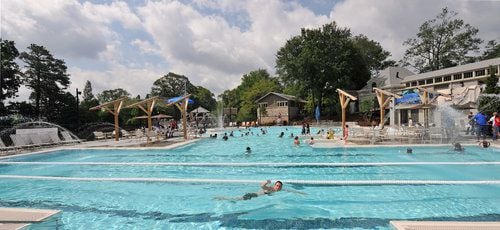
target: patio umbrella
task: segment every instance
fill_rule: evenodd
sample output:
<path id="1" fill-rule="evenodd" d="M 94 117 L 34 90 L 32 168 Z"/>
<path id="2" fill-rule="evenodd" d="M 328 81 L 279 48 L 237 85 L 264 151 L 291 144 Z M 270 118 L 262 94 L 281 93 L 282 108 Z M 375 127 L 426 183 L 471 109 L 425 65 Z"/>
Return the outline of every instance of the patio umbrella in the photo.
<path id="1" fill-rule="evenodd" d="M 319 104 L 317 107 L 316 105 L 315 113 L 315 117 L 317 121 L 318 122 L 319 122 L 320 116 L 320 109 Z"/>

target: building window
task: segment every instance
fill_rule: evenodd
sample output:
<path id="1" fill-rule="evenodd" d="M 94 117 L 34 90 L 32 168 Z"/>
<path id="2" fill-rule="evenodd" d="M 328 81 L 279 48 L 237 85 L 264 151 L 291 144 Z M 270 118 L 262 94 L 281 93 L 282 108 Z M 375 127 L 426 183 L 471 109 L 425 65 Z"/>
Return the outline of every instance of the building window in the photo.
<path id="1" fill-rule="evenodd" d="M 433 79 L 427 79 L 426 82 L 426 84 L 433 84 Z"/>
<path id="2" fill-rule="evenodd" d="M 451 81 L 451 76 L 444 76 L 444 81 Z"/>
<path id="3" fill-rule="evenodd" d="M 467 72 L 465 73 L 464 74 L 464 78 L 470 78 L 474 75 L 473 74 L 472 72 Z"/>
<path id="4" fill-rule="evenodd" d="M 447 89 L 449 88 L 449 84 L 440 84 L 442 85 L 438 85 L 434 86 L 434 90 Z"/>
<path id="5" fill-rule="evenodd" d="M 453 76 L 453 80 L 457 80 L 462 79 L 462 75 L 460 74 L 454 74 Z"/>
<path id="6" fill-rule="evenodd" d="M 288 102 L 286 101 L 277 101 L 278 106 L 280 107 L 284 107 L 288 106 Z"/>
<path id="7" fill-rule="evenodd" d="M 267 108 L 268 104 L 267 102 L 263 103 L 259 103 L 259 106 L 262 108 Z"/>
<path id="8" fill-rule="evenodd" d="M 425 80 L 419 80 L 418 83 L 418 85 L 425 85 Z"/>
<path id="9" fill-rule="evenodd" d="M 435 83 L 439 83 L 442 82 L 442 77 L 436 77 L 434 81 Z"/>
<path id="10" fill-rule="evenodd" d="M 406 87 L 410 87 L 411 86 L 410 83 L 406 83 Z"/>
<path id="11" fill-rule="evenodd" d="M 475 71 L 475 76 L 484 76 L 485 74 L 485 70 L 484 69 L 482 70 Z"/>
<path id="12" fill-rule="evenodd" d="M 411 86 L 417 86 L 417 82 L 416 81 L 412 81 L 414 82 L 411 82 Z"/>

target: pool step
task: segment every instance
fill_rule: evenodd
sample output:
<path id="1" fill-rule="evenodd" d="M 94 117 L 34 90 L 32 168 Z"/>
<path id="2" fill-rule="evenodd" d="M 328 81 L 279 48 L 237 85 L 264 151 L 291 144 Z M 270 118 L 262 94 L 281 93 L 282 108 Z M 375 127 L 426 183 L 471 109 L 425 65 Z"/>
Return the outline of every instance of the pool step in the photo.
<path id="1" fill-rule="evenodd" d="M 471 222 L 449 221 L 390 221 L 390 223 L 395 229 L 400 230 L 468 230 L 472 229 L 477 230 L 496 230 L 500 229 L 500 222 Z"/>
<path id="2" fill-rule="evenodd" d="M 33 223 L 39 223 L 44 221 L 56 214 L 57 214 L 61 211 L 59 210 L 36 209 L 22 208 L 10 208 L 0 207 L 0 230 L 22 229 Z"/>

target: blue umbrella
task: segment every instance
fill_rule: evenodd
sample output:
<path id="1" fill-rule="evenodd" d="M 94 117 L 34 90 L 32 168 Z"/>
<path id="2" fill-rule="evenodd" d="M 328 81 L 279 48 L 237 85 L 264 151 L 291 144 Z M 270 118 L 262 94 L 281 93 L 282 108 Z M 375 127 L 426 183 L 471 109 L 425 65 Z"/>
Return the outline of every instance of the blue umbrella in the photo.
<path id="1" fill-rule="evenodd" d="M 317 121 L 318 122 L 319 122 L 320 116 L 320 109 L 319 104 L 317 107 L 316 105 L 315 113 L 315 117 Z"/>
<path id="2" fill-rule="evenodd" d="M 169 99 L 165 102 L 170 103 L 176 102 L 183 98 L 183 96 L 177 96 L 179 97 L 174 97 Z M 191 99 L 188 99 L 188 104 L 192 104 L 195 102 Z"/>

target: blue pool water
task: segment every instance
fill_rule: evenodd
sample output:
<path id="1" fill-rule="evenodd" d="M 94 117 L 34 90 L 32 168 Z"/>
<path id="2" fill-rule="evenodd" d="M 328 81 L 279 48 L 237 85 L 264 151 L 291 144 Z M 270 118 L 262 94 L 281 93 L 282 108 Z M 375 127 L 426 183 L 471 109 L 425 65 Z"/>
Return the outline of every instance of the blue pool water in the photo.
<path id="1" fill-rule="evenodd" d="M 287 137 L 291 132 L 300 133 L 298 128 L 270 128 L 267 135 L 257 135 L 259 129 L 251 129 L 255 134 L 241 137 L 241 132 L 235 131 L 235 137 L 227 141 L 208 139 L 172 150 L 67 150 L 1 160 L 20 164 L 0 164 L 0 176 L 44 176 L 56 178 L 145 178 L 134 182 L 100 181 L 47 180 L 9 177 L 0 178 L 0 206 L 58 209 L 63 211 L 57 223 L 61 229 L 202 229 L 216 228 L 237 229 L 312 229 L 323 228 L 354 229 L 390 229 L 389 220 L 439 220 L 500 221 L 500 184 L 457 184 L 417 185 L 413 184 L 389 185 L 357 185 L 353 186 L 321 185 L 306 183 L 286 183 L 286 181 L 377 181 L 381 180 L 478 181 L 500 181 L 500 152 L 496 148 L 482 149 L 475 146 L 467 146 L 464 153 L 451 152 L 449 147 L 413 147 L 413 155 L 406 154 L 406 147 L 372 147 L 320 149 L 312 148 L 305 143 L 296 148 L 291 137 L 277 138 L 279 132 L 284 131 Z M 219 196 L 236 197 L 259 190 L 258 182 L 266 179 L 279 179 L 285 181 L 284 189 L 307 193 L 307 195 L 284 191 L 246 201 L 223 201 L 212 199 Z M 150 182 L 149 178 L 177 178 L 181 182 Z M 257 182 L 227 183 L 212 183 L 211 180 L 240 180 Z M 352 165 L 342 166 L 322 163 L 367 163 L 362 165 Z M 243 153 L 248 145 L 253 149 L 251 154 Z M 383 165 L 387 162 L 400 162 L 409 164 Z M 435 164 L 440 162 L 450 162 L 458 164 Z M 192 165 L 184 163 L 201 163 L 201 165 Z"/>

